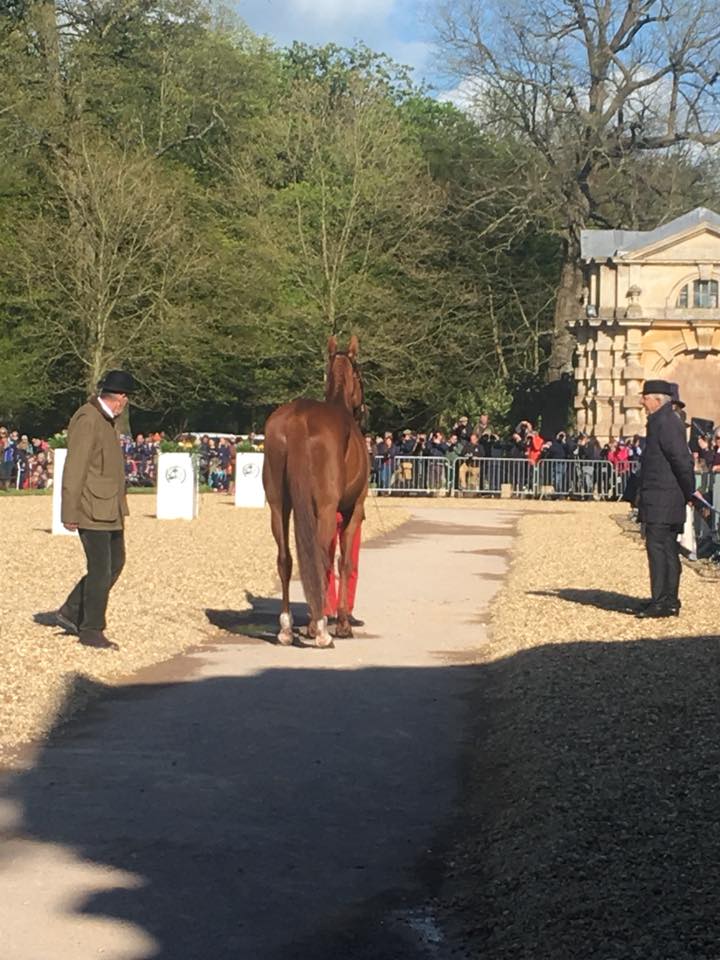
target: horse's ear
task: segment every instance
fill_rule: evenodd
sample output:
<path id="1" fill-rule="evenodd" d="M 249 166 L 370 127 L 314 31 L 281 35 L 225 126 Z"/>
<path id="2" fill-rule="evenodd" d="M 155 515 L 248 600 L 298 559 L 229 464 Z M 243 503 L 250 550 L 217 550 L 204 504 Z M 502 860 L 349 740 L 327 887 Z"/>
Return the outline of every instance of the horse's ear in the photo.
<path id="1" fill-rule="evenodd" d="M 332 359 L 337 352 L 338 346 L 337 339 L 335 335 L 331 335 L 328 340 L 327 348 L 329 357 Z"/>
<path id="2" fill-rule="evenodd" d="M 359 344 L 358 337 L 353 334 L 350 339 L 350 341 L 347 353 L 348 357 L 353 361 L 357 359 L 359 352 Z"/>

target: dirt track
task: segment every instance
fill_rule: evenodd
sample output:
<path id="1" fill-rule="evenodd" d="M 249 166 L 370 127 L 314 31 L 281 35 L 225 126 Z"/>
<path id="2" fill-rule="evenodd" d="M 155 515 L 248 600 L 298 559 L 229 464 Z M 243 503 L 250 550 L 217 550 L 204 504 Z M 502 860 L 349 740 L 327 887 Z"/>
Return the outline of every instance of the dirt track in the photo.
<path id="1" fill-rule="evenodd" d="M 609 515 L 624 510 L 620 505 L 591 506 L 585 511 L 560 506 L 556 519 L 529 514 L 521 518 L 511 574 L 493 606 L 492 633 L 475 686 L 472 750 L 467 759 L 463 839 L 453 850 L 444 897 L 444 916 L 457 948 L 452 955 L 480 960 L 710 960 L 720 958 L 720 924 L 716 895 L 720 882 L 720 828 L 718 824 L 720 647 L 720 590 L 717 582 L 704 580 L 686 567 L 681 584 L 682 617 L 643 622 L 632 615 L 649 592 L 643 545 L 623 535 Z"/>
<path id="2" fill-rule="evenodd" d="M 684 572 L 682 618 L 640 622 L 631 613 L 648 589 L 642 546 L 624 535 L 610 516 L 624 509 L 615 504 L 434 503 L 406 503 L 418 520 L 364 553 L 358 612 L 369 620 L 364 631 L 332 652 L 270 646 L 278 605 L 265 594 L 246 607 L 209 607 L 204 637 L 229 629 L 235 644 L 152 671 L 109 693 L 2 786 L 0 821 L 16 839 L 5 844 L 0 879 L 0 929 L 11 919 L 24 934 L 49 933 L 35 953 L 19 939 L 7 960 L 48 960 L 47 942 L 74 943 L 78 960 L 103 948 L 105 957 L 236 960 L 414 960 L 455 956 L 483 960 L 716 960 L 720 953 L 716 892 L 720 877 L 718 709 L 720 601 L 717 584 Z M 486 637 L 484 601 L 505 581 L 492 609 L 492 636 Z M 510 528 L 519 520 L 510 575 L 505 578 Z"/>
<path id="3" fill-rule="evenodd" d="M 276 583 L 275 554 L 267 510 L 238 510 L 227 496 L 204 495 L 196 521 L 156 521 L 154 495 L 137 495 L 130 498 L 131 517 L 127 529 L 127 566 L 112 594 L 108 615 L 108 634 L 121 645 L 118 654 L 84 649 L 71 637 L 33 622 L 34 613 L 56 610 L 84 569 L 84 553 L 76 538 L 49 535 L 51 504 L 50 497 L 0 497 L 0 527 L 3 539 L 0 598 L 0 758 L 8 758 L 19 744 L 37 737 L 85 702 L 95 683 L 115 683 L 143 667 L 158 663 L 216 636 L 205 610 L 249 610 L 253 597 L 271 594 Z M 391 530 L 408 517 L 402 507 L 369 504 L 365 535 L 367 539 Z"/>
<path id="4" fill-rule="evenodd" d="M 225 641 L 108 691 L 0 783 L 0 815 L 6 835 L 0 867 L 0 926 L 4 934 L 3 960 L 54 960 L 56 944 L 62 944 L 62 960 L 83 960 L 102 953 L 104 960 L 339 960 L 414 960 L 437 956 L 432 917 L 424 908 L 439 878 L 457 802 L 460 757 L 465 749 L 477 649 L 485 637 L 483 610 L 501 582 L 511 541 L 512 517 L 492 511 L 444 507 L 416 510 L 416 520 L 363 551 L 357 611 L 368 625 L 332 650 L 272 645 L 279 604 L 271 597 L 254 598 L 251 610 L 215 609 L 207 617 L 229 629 Z"/>

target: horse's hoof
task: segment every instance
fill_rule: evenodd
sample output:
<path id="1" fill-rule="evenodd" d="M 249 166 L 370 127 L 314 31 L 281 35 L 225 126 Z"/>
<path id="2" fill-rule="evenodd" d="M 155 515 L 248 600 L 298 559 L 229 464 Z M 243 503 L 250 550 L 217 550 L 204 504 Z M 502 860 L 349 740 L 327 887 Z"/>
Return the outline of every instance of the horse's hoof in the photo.
<path id="1" fill-rule="evenodd" d="M 329 635 L 324 636 L 318 635 L 315 642 L 317 648 L 324 649 L 334 649 L 334 643 L 332 637 Z"/>
<path id="2" fill-rule="evenodd" d="M 336 627 L 335 633 L 335 637 L 338 638 L 344 639 L 353 637 L 353 633 L 352 628 L 348 621 L 344 623 L 338 623 Z"/>
<path id="3" fill-rule="evenodd" d="M 291 630 L 281 630 L 277 635 L 277 640 L 280 645 L 284 645 L 288 646 L 293 644 L 293 634 Z"/>

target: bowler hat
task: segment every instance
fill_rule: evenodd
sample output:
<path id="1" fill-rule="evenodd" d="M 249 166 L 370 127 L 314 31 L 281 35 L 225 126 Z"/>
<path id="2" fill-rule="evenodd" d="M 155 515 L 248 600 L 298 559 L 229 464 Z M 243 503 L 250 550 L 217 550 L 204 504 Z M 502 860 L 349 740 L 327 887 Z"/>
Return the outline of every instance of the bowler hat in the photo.
<path id="1" fill-rule="evenodd" d="M 670 382 L 672 403 L 682 409 L 686 406 L 684 402 L 680 400 L 679 393 L 679 385 L 674 382 Z"/>
<path id="2" fill-rule="evenodd" d="M 642 390 L 642 395 L 653 394 L 663 394 L 668 396 L 672 396 L 672 386 L 668 381 L 657 379 L 659 380 L 646 380 Z"/>
<path id="3" fill-rule="evenodd" d="M 109 393 L 130 394 L 136 391 L 137 385 L 132 375 L 122 370 L 110 370 L 97 386 L 100 393 Z"/>

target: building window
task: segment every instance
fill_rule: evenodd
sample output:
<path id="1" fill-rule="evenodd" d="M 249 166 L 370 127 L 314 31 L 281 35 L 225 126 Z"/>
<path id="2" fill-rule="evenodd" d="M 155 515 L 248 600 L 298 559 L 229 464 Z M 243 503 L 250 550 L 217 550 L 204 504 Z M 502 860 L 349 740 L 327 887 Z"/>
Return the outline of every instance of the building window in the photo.
<path id="1" fill-rule="evenodd" d="M 718 305 L 718 282 L 714 280 L 705 281 L 703 280 L 695 280 L 692 285 L 692 304 L 693 308 L 709 309 L 717 309 Z M 681 289 L 678 296 L 676 306 L 679 308 L 688 308 L 690 299 L 690 285 L 688 284 Z"/>
<path id="2" fill-rule="evenodd" d="M 693 306 L 701 308 L 717 308 L 718 304 L 718 282 L 713 280 L 708 281 L 695 281 L 693 285 Z"/>
<path id="3" fill-rule="evenodd" d="M 717 310 L 718 300 L 718 284 L 717 280 L 694 280 L 692 287 L 692 305 L 703 310 Z M 690 303 L 690 283 L 682 288 L 678 296 L 676 306 L 686 310 Z"/>

